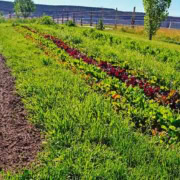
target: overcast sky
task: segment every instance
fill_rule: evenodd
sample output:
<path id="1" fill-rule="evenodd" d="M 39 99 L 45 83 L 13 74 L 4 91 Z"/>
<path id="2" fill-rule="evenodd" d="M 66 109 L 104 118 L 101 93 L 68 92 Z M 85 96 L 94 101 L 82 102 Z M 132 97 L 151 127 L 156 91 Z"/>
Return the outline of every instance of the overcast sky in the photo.
<path id="1" fill-rule="evenodd" d="M 125 11 L 132 11 L 132 10 L 135 5 L 138 12 L 142 12 L 144 11 L 143 8 L 142 0 L 34 0 L 35 3 L 38 4 L 59 5 L 72 5 L 85 6 L 96 7 L 113 8 L 118 8 L 118 10 Z M 172 0 L 172 4 L 170 9 L 169 11 L 170 15 L 175 16 L 180 16 L 180 0 Z M 12 1 L 14 0 L 10 0 L 8 1 Z"/>

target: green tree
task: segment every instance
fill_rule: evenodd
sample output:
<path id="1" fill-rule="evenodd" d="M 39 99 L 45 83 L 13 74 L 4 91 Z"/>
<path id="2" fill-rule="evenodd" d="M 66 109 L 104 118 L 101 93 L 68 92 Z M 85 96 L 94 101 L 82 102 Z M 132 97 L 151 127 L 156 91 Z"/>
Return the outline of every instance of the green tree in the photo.
<path id="1" fill-rule="evenodd" d="M 31 0 L 15 0 L 14 3 L 14 9 L 17 16 L 18 17 L 23 16 L 25 18 L 29 17 L 31 13 L 33 13 L 35 10 L 35 5 L 33 1 Z"/>
<path id="2" fill-rule="evenodd" d="M 144 9 L 146 14 L 144 20 L 145 31 L 146 31 L 149 37 L 149 40 L 152 40 L 153 34 L 154 36 L 159 28 L 160 28 L 161 24 L 162 21 L 165 20 L 168 15 L 168 8 L 170 7 L 171 1 L 172 0 L 143 0 Z"/>

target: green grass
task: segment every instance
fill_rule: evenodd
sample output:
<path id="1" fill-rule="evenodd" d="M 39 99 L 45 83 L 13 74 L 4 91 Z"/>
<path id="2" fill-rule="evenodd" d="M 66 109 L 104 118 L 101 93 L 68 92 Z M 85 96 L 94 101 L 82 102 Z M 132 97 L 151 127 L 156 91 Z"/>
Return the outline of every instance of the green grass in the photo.
<path id="1" fill-rule="evenodd" d="M 164 28 L 160 28 L 157 32 L 155 36 L 153 36 L 153 41 L 160 42 L 167 42 L 168 45 L 173 46 L 174 44 L 174 48 L 178 48 L 177 44 L 178 45 L 180 45 L 180 30 L 178 29 L 172 29 Z M 137 26 L 134 28 L 133 28 L 129 26 L 118 26 L 117 29 L 114 29 L 114 27 L 110 26 L 107 27 L 111 29 L 106 31 L 109 33 L 110 33 L 118 35 L 122 33 L 124 35 L 129 36 L 133 38 L 134 37 L 140 39 L 147 40 L 148 38 L 147 34 L 145 33 L 144 28 L 143 26 Z"/>
<path id="2" fill-rule="evenodd" d="M 105 99 L 103 95 L 94 92 L 82 79 L 79 74 L 75 74 L 59 65 L 55 59 L 48 59 L 52 63 L 44 63 L 47 59 L 42 50 L 34 43 L 24 38 L 21 34 L 16 32 L 10 24 L 2 24 L 0 27 L 0 52 L 7 58 L 7 65 L 11 68 L 13 76 L 16 77 L 16 86 L 18 93 L 22 96 L 25 106 L 29 113 L 29 121 L 33 122 L 36 127 L 40 128 L 45 137 L 43 144 L 43 149 L 37 158 L 39 162 L 18 174 L 7 173 L 3 175 L 5 179 L 33 179 L 37 180 L 42 179 L 133 179 L 179 179 L 180 175 L 179 169 L 180 167 L 180 160 L 179 145 L 177 144 L 170 146 L 163 144 L 157 146 L 157 139 L 137 132 L 128 126 L 129 118 L 120 113 L 118 114 L 113 110 L 109 99 Z"/>

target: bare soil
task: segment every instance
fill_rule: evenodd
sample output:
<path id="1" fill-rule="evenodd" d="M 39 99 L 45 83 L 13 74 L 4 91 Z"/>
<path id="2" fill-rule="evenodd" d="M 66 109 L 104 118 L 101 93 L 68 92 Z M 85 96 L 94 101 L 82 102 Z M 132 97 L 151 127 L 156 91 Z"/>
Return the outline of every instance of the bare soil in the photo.
<path id="1" fill-rule="evenodd" d="M 21 101 L 21 97 L 16 93 L 15 84 L 15 79 L 11 75 L 10 71 L 5 64 L 5 60 L 0 54 L 0 171 L 5 170 L 14 169 L 18 169 L 29 165 L 35 158 L 37 154 L 41 148 L 41 138 L 40 131 L 27 121 L 27 114 Z"/>

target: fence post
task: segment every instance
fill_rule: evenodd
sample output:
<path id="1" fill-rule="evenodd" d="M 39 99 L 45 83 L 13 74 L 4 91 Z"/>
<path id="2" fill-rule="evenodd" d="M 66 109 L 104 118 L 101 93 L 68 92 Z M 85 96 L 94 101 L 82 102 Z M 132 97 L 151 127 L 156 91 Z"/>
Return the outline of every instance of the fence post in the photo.
<path id="1" fill-rule="evenodd" d="M 58 14 L 57 19 L 58 17 L 58 24 L 60 24 L 60 16 Z"/>
<path id="2" fill-rule="evenodd" d="M 75 17 L 75 13 L 73 13 L 73 22 L 76 23 Z"/>
<path id="3" fill-rule="evenodd" d="M 11 13 L 10 11 L 8 17 L 9 15 L 9 19 L 13 18 L 12 17 Z"/>
<path id="4" fill-rule="evenodd" d="M 62 12 L 62 24 L 64 24 L 64 14 Z"/>
<path id="5" fill-rule="evenodd" d="M 171 20 L 169 24 L 169 29 L 171 29 L 172 24 Z"/>
<path id="6" fill-rule="evenodd" d="M 92 17 L 93 19 L 93 14 L 91 10 L 90 15 L 90 26 L 93 26 L 93 22 L 92 19 L 93 21 Z"/>
<path id="7" fill-rule="evenodd" d="M 53 21 L 54 23 L 54 13 L 52 16 Z"/>
<path id="8" fill-rule="evenodd" d="M 116 7 L 115 16 L 115 29 L 117 29 L 117 23 L 118 13 L 118 9 Z"/>
<path id="9" fill-rule="evenodd" d="M 83 19 L 81 15 L 81 26 L 83 26 Z"/>
<path id="10" fill-rule="evenodd" d="M 69 12 L 67 10 L 67 21 L 69 21 Z"/>
<path id="11" fill-rule="evenodd" d="M 134 28 L 135 22 L 136 11 L 136 7 L 134 7 L 131 21 L 132 28 Z"/>

